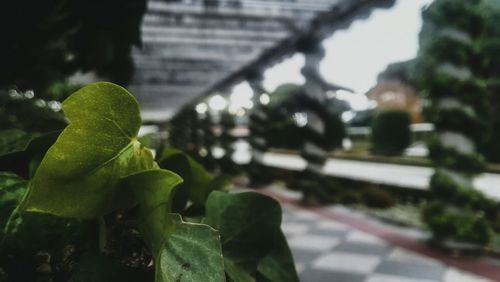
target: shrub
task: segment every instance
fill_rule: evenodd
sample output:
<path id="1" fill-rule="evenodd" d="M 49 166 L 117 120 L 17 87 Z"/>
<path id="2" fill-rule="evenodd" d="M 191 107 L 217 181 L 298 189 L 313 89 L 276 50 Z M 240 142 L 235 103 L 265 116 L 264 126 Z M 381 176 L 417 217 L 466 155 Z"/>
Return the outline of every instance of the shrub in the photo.
<path id="1" fill-rule="evenodd" d="M 486 245 L 492 240 L 495 233 L 490 224 L 484 217 L 483 213 L 466 208 L 460 207 L 446 207 L 439 202 L 435 201 L 427 205 L 423 210 L 423 218 L 433 232 L 434 238 L 441 240 L 452 240 L 460 242 L 467 242 L 482 245 Z"/>
<path id="2" fill-rule="evenodd" d="M 498 25 L 495 19 L 494 9 L 485 9 L 486 5 L 499 1 L 468 1 L 438 0 L 429 5 L 423 12 L 424 23 L 420 37 L 420 52 L 417 60 L 416 69 L 419 85 L 427 97 L 427 120 L 435 124 L 435 137 L 429 141 L 429 155 L 435 167 L 435 172 L 429 185 L 433 202 L 424 212 L 424 219 L 437 239 L 448 239 L 465 243 L 471 243 L 487 246 L 495 236 L 493 229 L 498 217 L 498 204 L 474 189 L 474 178 L 484 170 L 484 148 L 491 139 L 491 122 L 497 114 L 495 110 L 494 82 L 489 79 L 495 77 L 496 61 L 499 56 L 494 43 L 498 34 L 491 33 Z M 453 36 L 436 36 L 434 31 L 449 28 L 455 29 L 457 34 L 461 34 L 460 38 Z"/>
<path id="3" fill-rule="evenodd" d="M 392 195 L 387 192 L 387 191 L 373 187 L 369 187 L 362 192 L 361 196 L 364 204 L 368 206 L 368 207 L 385 209 L 395 205 L 396 202 Z"/>
<path id="4" fill-rule="evenodd" d="M 407 112 L 396 110 L 379 112 L 375 117 L 372 123 L 372 134 L 371 138 L 373 146 L 373 150 L 376 154 L 389 155 L 396 155 L 400 154 L 410 145 L 411 139 L 411 134 L 409 126 L 410 124 L 410 118 Z"/>
<path id="5" fill-rule="evenodd" d="M 302 148 L 304 141 L 304 136 L 302 128 L 298 128 L 291 118 L 285 118 L 279 122 L 274 120 L 270 122 L 268 127 L 265 129 L 264 136 L 269 147 L 279 148 L 286 149 L 298 150 Z"/>
<path id="6" fill-rule="evenodd" d="M 360 202 L 360 197 L 358 193 L 354 192 L 345 192 L 340 194 L 340 202 L 343 204 L 349 205 L 350 204 L 355 204 Z"/>
<path id="7" fill-rule="evenodd" d="M 271 96 L 273 100 L 267 110 L 269 124 L 266 127 L 266 138 L 270 147 L 275 147 L 293 149 L 301 149 L 305 141 L 311 141 L 322 146 L 325 150 L 331 150 L 336 149 L 342 146 L 342 141 L 346 134 L 344 125 L 339 115 L 326 104 L 320 102 L 305 95 L 303 87 L 285 84 L 279 87 Z M 317 134 L 316 132 L 305 127 L 298 127 L 292 116 L 298 112 L 313 112 L 321 119 L 326 131 L 322 134 Z"/>

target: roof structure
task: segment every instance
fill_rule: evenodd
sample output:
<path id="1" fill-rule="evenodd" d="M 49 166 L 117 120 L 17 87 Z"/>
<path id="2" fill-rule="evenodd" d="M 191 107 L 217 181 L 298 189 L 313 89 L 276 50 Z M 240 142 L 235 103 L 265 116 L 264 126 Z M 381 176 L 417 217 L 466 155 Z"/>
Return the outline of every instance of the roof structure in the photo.
<path id="1" fill-rule="evenodd" d="M 136 69 L 133 81 L 129 88 L 137 97 L 142 107 L 143 117 L 146 121 L 165 120 L 186 104 L 215 92 L 228 90 L 230 86 L 242 81 L 251 73 L 272 65 L 295 53 L 296 44 L 300 38 L 310 33 L 324 33 L 324 37 L 330 36 L 335 30 L 347 28 L 354 19 L 367 17 L 374 8 L 391 6 L 395 0 L 179 0 L 172 2 L 157 0 L 149 0 L 148 9 L 143 21 L 142 30 L 143 47 L 132 51 Z"/>

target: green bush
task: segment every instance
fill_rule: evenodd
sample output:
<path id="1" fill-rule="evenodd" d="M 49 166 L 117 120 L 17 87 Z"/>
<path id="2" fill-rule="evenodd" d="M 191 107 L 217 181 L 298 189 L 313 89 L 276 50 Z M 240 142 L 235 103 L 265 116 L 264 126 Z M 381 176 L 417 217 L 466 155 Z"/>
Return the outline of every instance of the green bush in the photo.
<path id="1" fill-rule="evenodd" d="M 403 111 L 395 110 L 379 112 L 375 117 L 372 123 L 372 135 L 371 137 L 374 153 L 384 155 L 399 155 L 409 146 L 411 141 L 410 120 L 408 113 Z"/>
<path id="2" fill-rule="evenodd" d="M 435 168 L 435 172 L 430 182 L 432 203 L 425 208 L 423 216 L 435 239 L 448 240 L 488 246 L 495 236 L 494 230 L 498 221 L 498 203 L 474 189 L 474 178 L 484 171 L 484 160 L 493 158 L 495 134 L 492 128 L 498 120 L 498 103 L 494 81 L 498 74 L 498 21 L 500 12 L 497 0 L 477 0 L 471 1 L 437 0 L 423 10 L 423 24 L 420 36 L 420 49 L 417 59 L 415 72 L 420 88 L 427 97 L 426 119 L 434 124 L 436 137 L 429 140 L 429 156 Z M 436 30 L 445 30 L 450 28 L 455 30 L 462 36 L 436 36 Z M 450 142 L 450 133 L 455 134 L 457 142 Z M 461 73 L 456 70 L 468 70 Z M 470 146 L 462 146 L 465 142 Z"/>
<path id="3" fill-rule="evenodd" d="M 486 245 L 490 243 L 495 233 L 490 224 L 484 217 L 483 213 L 479 211 L 475 211 L 468 208 L 444 206 L 441 202 L 436 202 L 429 203 L 423 210 L 423 218 L 433 232 L 434 238 L 441 240 L 451 240 L 461 242 L 467 242 L 482 245 Z"/>
<path id="4" fill-rule="evenodd" d="M 393 196 L 386 191 L 384 190 L 373 187 L 369 187 L 362 192 L 361 196 L 364 204 L 368 206 L 368 207 L 384 209 L 395 205 L 396 201 Z"/>
<path id="5" fill-rule="evenodd" d="M 490 137 L 485 143 L 481 144 L 480 145 L 478 149 L 480 150 L 480 151 L 484 156 L 488 162 L 493 163 L 499 164 L 500 162 L 500 121 L 498 121 L 498 123 L 493 125 L 493 129 Z"/>
<path id="6" fill-rule="evenodd" d="M 297 127 L 291 118 L 286 118 L 285 120 L 270 123 L 268 128 L 265 131 L 265 136 L 268 146 L 270 147 L 286 149 L 299 150 L 302 148 L 304 141 L 304 135 L 301 128 Z"/>
<path id="7" fill-rule="evenodd" d="M 340 202 L 343 204 L 349 205 L 350 204 L 356 204 L 360 202 L 361 201 L 360 198 L 359 194 L 355 192 L 345 192 L 340 194 Z"/>
<path id="8" fill-rule="evenodd" d="M 324 149 L 333 150 L 342 146 L 342 141 L 346 134 L 344 125 L 337 112 L 326 104 L 320 102 L 305 95 L 303 87 L 295 85 L 284 84 L 276 89 L 271 96 L 272 100 L 267 109 L 268 121 L 266 125 L 265 136 L 269 147 L 273 147 L 300 150 L 306 141 L 312 141 L 317 144 L 320 144 Z M 322 135 L 305 127 L 298 127 L 292 116 L 298 112 L 314 112 L 322 121 L 325 127 L 325 131 Z"/>

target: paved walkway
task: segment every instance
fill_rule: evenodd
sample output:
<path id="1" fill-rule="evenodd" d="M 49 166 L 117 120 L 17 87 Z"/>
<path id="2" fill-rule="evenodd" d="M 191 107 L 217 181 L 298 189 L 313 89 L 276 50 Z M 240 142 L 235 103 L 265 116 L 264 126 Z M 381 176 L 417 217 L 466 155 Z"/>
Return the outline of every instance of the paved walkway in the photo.
<path id="1" fill-rule="evenodd" d="M 428 189 L 429 179 L 433 172 L 432 168 L 416 166 L 388 164 L 368 162 L 345 160 L 330 158 L 324 168 L 324 174 L 329 175 L 360 180 L 369 181 L 373 183 L 386 184 L 417 189 Z M 265 153 L 263 161 L 266 165 L 293 170 L 303 170 L 307 164 L 301 157 L 296 155 L 272 153 Z M 496 199 L 500 199 L 500 174 L 485 173 L 476 179 L 475 184 L 477 189 L 489 196 Z"/>
<path id="2" fill-rule="evenodd" d="M 284 213 L 282 227 L 292 250 L 301 281 L 306 282 L 471 282 L 500 281 L 500 262 L 482 259 L 452 258 L 428 248 L 422 241 L 427 235 L 418 231 L 398 228 L 387 225 L 361 214 L 342 207 L 304 208 L 296 204 L 297 194 L 279 189 L 267 188 L 260 191 L 277 199 L 282 203 Z"/>

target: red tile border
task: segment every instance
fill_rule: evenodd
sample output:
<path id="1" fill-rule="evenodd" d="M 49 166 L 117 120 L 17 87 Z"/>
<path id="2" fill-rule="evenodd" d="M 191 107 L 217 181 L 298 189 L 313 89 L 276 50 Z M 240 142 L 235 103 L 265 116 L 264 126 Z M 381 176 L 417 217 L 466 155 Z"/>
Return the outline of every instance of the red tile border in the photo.
<path id="1" fill-rule="evenodd" d="M 500 265 L 495 265 L 479 258 L 463 257 L 452 257 L 429 247 L 426 243 L 418 239 L 401 233 L 379 224 L 375 224 L 364 219 L 343 214 L 321 207 L 313 207 L 305 206 L 297 201 L 270 191 L 258 190 L 258 192 L 265 194 L 274 198 L 280 202 L 304 209 L 310 211 L 328 219 L 345 224 L 353 228 L 373 235 L 391 244 L 420 254 L 429 257 L 436 259 L 446 264 L 477 275 L 497 281 L 500 281 Z"/>

